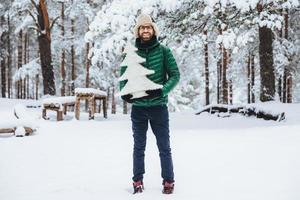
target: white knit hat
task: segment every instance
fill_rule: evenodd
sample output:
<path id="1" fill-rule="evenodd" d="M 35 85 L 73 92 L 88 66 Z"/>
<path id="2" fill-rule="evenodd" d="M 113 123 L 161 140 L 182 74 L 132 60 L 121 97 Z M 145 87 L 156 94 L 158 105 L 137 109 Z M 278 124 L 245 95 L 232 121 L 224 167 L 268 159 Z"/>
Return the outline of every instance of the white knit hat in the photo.
<path id="1" fill-rule="evenodd" d="M 154 30 L 154 34 L 158 37 L 159 35 L 159 31 L 157 26 L 152 20 L 150 16 L 146 14 L 140 14 L 137 19 L 136 26 L 135 24 L 134 30 L 134 34 L 137 39 L 139 37 L 138 33 L 139 29 L 139 27 L 145 24 L 151 24 Z"/>

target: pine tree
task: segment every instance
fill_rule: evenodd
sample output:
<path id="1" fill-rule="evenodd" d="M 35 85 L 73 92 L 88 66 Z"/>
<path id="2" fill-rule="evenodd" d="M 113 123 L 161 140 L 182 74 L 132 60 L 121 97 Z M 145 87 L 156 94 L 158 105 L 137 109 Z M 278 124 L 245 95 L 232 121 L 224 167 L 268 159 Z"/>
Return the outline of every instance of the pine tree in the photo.
<path id="1" fill-rule="evenodd" d="M 122 81 L 127 80 L 127 82 L 118 95 L 120 96 L 124 95 L 131 94 L 133 95 L 132 99 L 137 98 L 143 97 L 149 95 L 144 91 L 149 90 L 153 90 L 162 88 L 162 85 L 157 84 L 148 79 L 146 76 L 155 73 L 153 72 L 155 71 L 144 68 L 140 63 L 146 62 L 145 61 L 145 59 L 136 54 L 137 48 L 130 44 L 128 44 L 124 50 L 124 53 L 126 53 L 126 57 L 125 58 L 121 64 L 122 67 L 127 66 L 126 70 L 119 79 L 119 81 Z"/>

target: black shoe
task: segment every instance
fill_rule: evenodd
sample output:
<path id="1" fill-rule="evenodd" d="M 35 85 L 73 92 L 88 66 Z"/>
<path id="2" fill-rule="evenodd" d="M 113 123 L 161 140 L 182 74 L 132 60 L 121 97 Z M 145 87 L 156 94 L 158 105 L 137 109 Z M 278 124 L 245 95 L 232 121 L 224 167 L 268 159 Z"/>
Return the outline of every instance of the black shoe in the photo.
<path id="1" fill-rule="evenodd" d="M 172 194 L 174 190 L 174 182 L 170 182 L 164 181 L 163 185 L 163 189 L 162 193 L 165 194 Z"/>
<path id="2" fill-rule="evenodd" d="M 133 187 L 134 191 L 133 194 L 140 193 L 142 193 L 144 189 L 143 182 L 141 181 L 137 181 L 133 182 Z"/>

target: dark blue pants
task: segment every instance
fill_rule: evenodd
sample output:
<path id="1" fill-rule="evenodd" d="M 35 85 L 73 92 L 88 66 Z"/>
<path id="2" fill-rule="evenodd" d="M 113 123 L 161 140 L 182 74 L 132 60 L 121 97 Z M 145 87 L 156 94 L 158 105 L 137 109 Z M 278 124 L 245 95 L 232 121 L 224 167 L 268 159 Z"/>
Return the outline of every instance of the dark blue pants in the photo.
<path id="1" fill-rule="evenodd" d="M 132 106 L 131 116 L 134 141 L 133 158 L 133 181 L 143 180 L 143 176 L 145 172 L 144 160 L 145 156 L 146 139 L 146 135 L 148 128 L 148 121 L 156 138 L 156 142 L 159 150 L 160 161 L 161 165 L 161 175 L 164 181 L 173 182 L 174 180 L 173 165 L 170 145 L 169 134 L 169 118 L 168 109 L 166 105 L 160 105 L 158 106 L 146 107 Z"/>

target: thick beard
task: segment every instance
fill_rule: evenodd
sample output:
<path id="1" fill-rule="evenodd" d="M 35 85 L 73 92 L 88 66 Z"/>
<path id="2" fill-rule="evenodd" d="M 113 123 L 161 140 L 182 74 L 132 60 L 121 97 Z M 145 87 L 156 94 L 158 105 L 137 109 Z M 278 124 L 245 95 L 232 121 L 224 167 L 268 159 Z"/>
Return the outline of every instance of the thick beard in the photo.
<path id="1" fill-rule="evenodd" d="M 142 42 L 147 42 L 151 40 L 153 38 L 154 34 L 152 34 L 152 36 L 151 34 L 149 38 L 148 36 L 145 40 L 144 36 L 143 38 L 141 34 L 140 37 L 140 38 Z"/>

